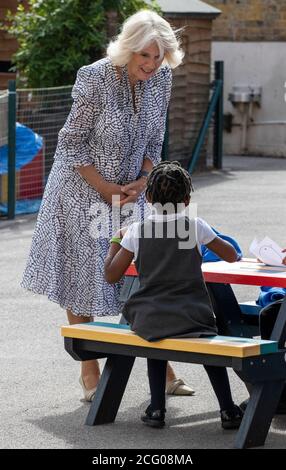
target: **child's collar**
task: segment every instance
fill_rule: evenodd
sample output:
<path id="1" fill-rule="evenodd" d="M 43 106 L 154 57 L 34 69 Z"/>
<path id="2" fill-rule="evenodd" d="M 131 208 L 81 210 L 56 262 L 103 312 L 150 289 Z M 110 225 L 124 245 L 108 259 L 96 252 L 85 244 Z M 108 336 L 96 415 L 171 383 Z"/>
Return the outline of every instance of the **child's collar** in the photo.
<path id="1" fill-rule="evenodd" d="M 151 210 L 151 214 L 148 217 L 149 220 L 160 222 L 165 221 L 171 221 L 176 220 L 187 215 L 186 212 L 186 206 L 183 204 L 179 205 L 178 204 L 177 212 L 172 211 L 172 207 L 169 211 L 167 207 L 167 213 L 163 213 L 163 209 L 162 206 L 150 205 Z"/>

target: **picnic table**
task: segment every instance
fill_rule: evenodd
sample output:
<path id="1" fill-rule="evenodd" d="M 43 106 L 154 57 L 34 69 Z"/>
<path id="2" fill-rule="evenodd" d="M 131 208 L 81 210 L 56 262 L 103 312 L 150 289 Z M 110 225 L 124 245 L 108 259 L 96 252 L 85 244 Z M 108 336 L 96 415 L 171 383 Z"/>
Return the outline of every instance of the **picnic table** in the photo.
<path id="1" fill-rule="evenodd" d="M 235 447 L 242 448 L 264 445 L 272 419 L 275 413 L 286 378 L 286 351 L 285 347 L 286 331 L 286 299 L 282 304 L 270 340 L 266 341 L 251 338 L 250 329 L 241 322 L 240 309 L 230 284 L 262 285 L 286 287 L 286 271 L 280 268 L 272 268 L 261 265 L 254 260 L 247 259 L 231 264 L 222 261 L 203 264 L 203 272 L 219 324 L 219 336 L 209 338 L 167 339 L 155 342 L 148 342 L 139 337 L 125 325 L 96 322 L 62 327 L 62 334 L 65 338 L 65 349 L 75 360 L 87 360 L 108 357 L 98 388 L 87 417 L 86 424 L 91 425 L 109 423 L 115 420 L 120 403 L 136 357 L 142 357 L 221 366 L 232 367 L 242 380 L 251 385 L 249 402 L 235 440 Z M 126 281 L 122 292 L 123 298 L 127 298 L 139 287 L 135 265 L 131 265 L 126 273 Z"/>

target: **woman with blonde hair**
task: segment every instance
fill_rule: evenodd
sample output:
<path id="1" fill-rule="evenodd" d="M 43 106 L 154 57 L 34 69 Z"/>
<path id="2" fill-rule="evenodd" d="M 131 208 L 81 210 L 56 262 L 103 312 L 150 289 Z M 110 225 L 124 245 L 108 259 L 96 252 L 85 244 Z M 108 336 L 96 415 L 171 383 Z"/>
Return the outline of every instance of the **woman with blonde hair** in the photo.
<path id="1" fill-rule="evenodd" d="M 66 122 L 59 133 L 55 159 L 46 187 L 34 234 L 30 253 L 22 282 L 23 287 L 37 293 L 43 294 L 66 310 L 70 324 L 90 322 L 94 316 L 118 315 L 122 307 L 119 296 L 121 283 L 113 285 L 107 284 L 104 279 L 104 261 L 109 248 L 109 240 L 113 233 L 112 220 L 112 198 L 116 195 L 120 206 L 135 202 L 143 212 L 146 177 L 160 158 L 165 129 L 166 114 L 171 92 L 172 76 L 171 69 L 181 64 L 184 55 L 175 33 L 168 22 L 156 13 L 148 10 L 142 10 L 127 19 L 118 37 L 108 45 L 106 57 L 80 69 L 72 93 L 74 102 Z M 98 361 L 83 361 L 80 380 L 86 400 L 92 401 L 100 375 Z M 171 367 L 168 367 L 167 392 L 178 394 L 192 394 L 193 392 L 181 379 L 177 379 Z M 90 227 L 97 221 L 95 208 L 100 204 L 106 216 L 104 223 L 106 231 L 105 236 L 95 236 Z M 120 221 L 123 225 L 127 215 L 120 214 Z"/>

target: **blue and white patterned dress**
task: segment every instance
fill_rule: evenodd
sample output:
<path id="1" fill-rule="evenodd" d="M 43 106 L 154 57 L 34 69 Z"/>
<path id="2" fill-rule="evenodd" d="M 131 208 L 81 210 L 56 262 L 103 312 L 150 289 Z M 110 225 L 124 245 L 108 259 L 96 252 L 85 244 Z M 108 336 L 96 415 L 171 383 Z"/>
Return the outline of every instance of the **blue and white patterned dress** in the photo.
<path id="1" fill-rule="evenodd" d="M 59 137 L 54 163 L 46 187 L 36 225 L 30 253 L 22 282 L 22 286 L 36 293 L 44 294 L 65 309 L 71 309 L 74 314 L 88 316 L 97 315 L 101 316 L 118 314 L 121 308 L 119 297 L 121 283 L 110 285 L 104 281 L 104 262 L 109 246 L 109 240 L 112 234 L 111 223 L 105 237 L 95 238 L 91 234 L 91 227 L 101 223 L 100 212 L 96 208 L 96 203 L 103 203 L 105 223 L 111 220 L 111 205 L 105 203 L 99 193 L 81 177 L 75 167 L 93 164 L 106 181 L 122 184 L 134 181 L 137 177 L 142 166 L 144 158 L 149 157 L 155 164 L 159 162 L 164 134 L 167 108 L 171 91 L 172 78 L 171 69 L 167 66 L 161 67 L 155 75 L 146 81 L 138 81 L 135 86 L 135 110 L 126 66 L 122 67 L 121 80 L 117 75 L 115 67 L 107 57 L 79 70 L 72 94 L 74 101 L 71 111 L 64 126 L 59 133 Z M 137 202 L 142 209 L 144 205 L 143 193 Z M 120 214 L 122 224 L 125 218 Z"/>

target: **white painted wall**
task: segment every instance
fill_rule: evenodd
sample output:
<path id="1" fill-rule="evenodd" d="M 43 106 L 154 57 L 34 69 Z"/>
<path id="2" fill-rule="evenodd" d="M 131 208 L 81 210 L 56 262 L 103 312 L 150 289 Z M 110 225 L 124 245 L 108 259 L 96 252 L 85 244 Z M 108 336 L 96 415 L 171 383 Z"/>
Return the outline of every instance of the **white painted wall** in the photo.
<path id="1" fill-rule="evenodd" d="M 212 46 L 212 61 L 223 60 L 225 69 L 224 109 L 224 113 L 231 112 L 234 116 L 234 126 L 231 133 L 224 132 L 224 154 L 241 154 L 241 114 L 227 99 L 233 85 L 258 85 L 262 87 L 262 94 L 261 107 L 254 106 L 253 121 L 249 126 L 247 136 L 248 151 L 245 153 L 255 155 L 282 156 L 286 157 L 286 42 L 214 42 Z"/>

